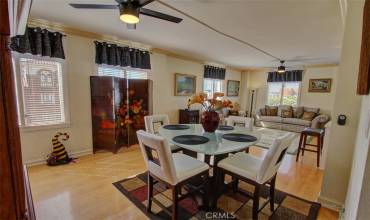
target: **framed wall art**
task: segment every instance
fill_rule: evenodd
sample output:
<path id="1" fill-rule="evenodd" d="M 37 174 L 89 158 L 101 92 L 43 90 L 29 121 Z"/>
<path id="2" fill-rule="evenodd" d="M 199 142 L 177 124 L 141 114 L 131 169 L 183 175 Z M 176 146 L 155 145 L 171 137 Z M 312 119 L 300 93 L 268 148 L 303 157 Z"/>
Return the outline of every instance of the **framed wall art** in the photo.
<path id="1" fill-rule="evenodd" d="M 331 90 L 332 79 L 328 78 L 324 79 L 310 79 L 309 82 L 309 92 L 316 92 L 329 93 Z"/>
<path id="2" fill-rule="evenodd" d="M 186 74 L 175 73 L 175 96 L 190 96 L 196 93 L 196 76 L 192 75 Z"/>

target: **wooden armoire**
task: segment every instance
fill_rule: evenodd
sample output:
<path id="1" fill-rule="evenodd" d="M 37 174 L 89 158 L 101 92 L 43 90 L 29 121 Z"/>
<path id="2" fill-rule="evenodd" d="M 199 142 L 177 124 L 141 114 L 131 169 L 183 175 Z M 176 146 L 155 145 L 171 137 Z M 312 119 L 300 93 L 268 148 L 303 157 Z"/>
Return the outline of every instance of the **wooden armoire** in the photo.
<path id="1" fill-rule="evenodd" d="M 151 95 L 151 80 L 131 79 L 107 76 L 90 76 L 91 98 L 92 131 L 93 139 L 93 151 L 106 150 L 115 153 L 117 152 L 119 148 L 126 146 L 127 147 L 137 143 L 136 130 L 145 129 L 144 116 L 149 114 L 151 111 L 151 103 L 150 99 Z"/>

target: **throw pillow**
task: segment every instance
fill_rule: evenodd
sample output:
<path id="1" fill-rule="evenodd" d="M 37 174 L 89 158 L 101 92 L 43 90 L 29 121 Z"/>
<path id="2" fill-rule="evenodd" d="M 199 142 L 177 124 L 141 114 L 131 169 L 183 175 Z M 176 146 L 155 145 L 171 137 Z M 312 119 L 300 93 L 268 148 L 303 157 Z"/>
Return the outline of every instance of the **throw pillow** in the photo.
<path id="1" fill-rule="evenodd" d="M 278 107 L 274 106 L 267 106 L 267 104 L 265 108 L 266 110 L 266 116 L 277 116 L 278 114 Z"/>
<path id="2" fill-rule="evenodd" d="M 290 110 L 291 111 L 292 110 L 292 106 L 288 105 L 280 105 L 278 108 L 278 116 L 284 117 L 283 116 L 282 111 L 285 110 Z"/>
<path id="3" fill-rule="evenodd" d="M 312 121 L 316 114 L 315 112 L 304 112 L 302 118 L 303 120 Z"/>
<path id="4" fill-rule="evenodd" d="M 282 110 L 282 112 L 281 117 L 286 118 L 292 118 L 293 116 L 293 111 L 291 110 Z"/>
<path id="5" fill-rule="evenodd" d="M 304 111 L 304 107 L 300 106 L 296 107 L 293 109 L 293 117 L 296 118 L 301 118 L 303 115 Z"/>

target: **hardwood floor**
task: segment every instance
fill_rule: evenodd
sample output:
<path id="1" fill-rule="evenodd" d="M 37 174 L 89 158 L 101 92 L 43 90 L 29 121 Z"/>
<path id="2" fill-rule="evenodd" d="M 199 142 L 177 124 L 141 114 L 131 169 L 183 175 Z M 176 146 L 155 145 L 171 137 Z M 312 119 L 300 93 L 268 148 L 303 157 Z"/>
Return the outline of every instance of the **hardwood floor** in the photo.
<path id="1" fill-rule="evenodd" d="M 104 152 L 82 157 L 75 163 L 63 166 L 51 167 L 44 165 L 33 166 L 29 168 L 29 173 L 36 214 L 38 220 L 51 220 L 112 219 L 123 219 L 127 220 L 134 219 L 147 219 L 147 217 L 138 209 L 115 188 L 113 187 L 112 183 L 139 173 L 145 171 L 145 165 L 140 150 L 136 145 L 130 148 L 121 150 L 118 154 Z M 305 199 L 313 201 L 317 199 L 321 186 L 323 174 L 321 170 L 316 169 L 315 155 L 308 152 L 297 164 L 294 157 L 288 155 L 285 157 L 277 178 L 277 189 L 293 194 Z M 319 219 L 337 219 L 339 213 L 323 208 L 319 212 Z M 256 148 L 252 148 L 250 152 L 256 155 L 263 156 L 266 151 Z"/>

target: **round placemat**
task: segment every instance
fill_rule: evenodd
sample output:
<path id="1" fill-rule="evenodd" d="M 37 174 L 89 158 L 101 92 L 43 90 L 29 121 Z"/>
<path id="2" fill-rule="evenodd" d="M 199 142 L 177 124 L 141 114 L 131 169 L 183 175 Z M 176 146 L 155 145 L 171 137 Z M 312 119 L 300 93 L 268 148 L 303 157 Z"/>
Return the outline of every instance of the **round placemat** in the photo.
<path id="1" fill-rule="evenodd" d="M 221 125 L 216 129 L 219 130 L 233 130 L 234 128 L 235 127 L 225 125 Z"/>
<path id="2" fill-rule="evenodd" d="M 167 125 L 163 126 L 164 129 L 173 130 L 182 130 L 189 129 L 190 127 L 186 125 Z"/>
<path id="3" fill-rule="evenodd" d="M 227 134 L 224 134 L 222 137 L 227 140 L 231 141 L 240 142 L 252 142 L 257 141 L 257 138 L 253 136 L 244 134 L 236 133 L 231 133 Z"/>
<path id="4" fill-rule="evenodd" d="M 182 144 L 191 145 L 195 145 L 207 143 L 210 140 L 206 137 L 197 135 L 180 135 L 173 138 L 173 141 Z"/>

